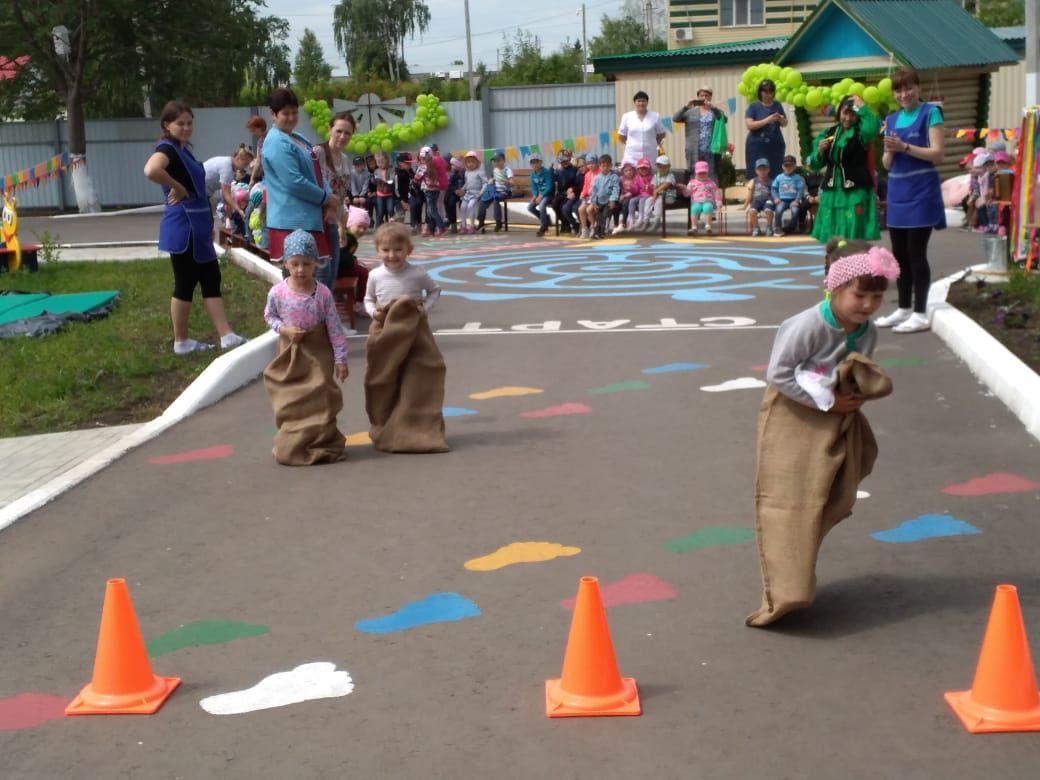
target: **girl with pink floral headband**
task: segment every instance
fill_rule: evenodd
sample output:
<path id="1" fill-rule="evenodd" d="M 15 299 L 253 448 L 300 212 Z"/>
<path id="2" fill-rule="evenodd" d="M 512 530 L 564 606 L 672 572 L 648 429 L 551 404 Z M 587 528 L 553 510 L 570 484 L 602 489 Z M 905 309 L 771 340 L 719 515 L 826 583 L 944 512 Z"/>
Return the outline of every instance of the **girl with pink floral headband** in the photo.
<path id="1" fill-rule="evenodd" d="M 885 290 L 899 275 L 899 266 L 890 252 L 862 241 L 830 240 L 826 248 L 826 299 L 783 322 L 777 332 L 766 375 L 769 386 L 759 410 L 756 488 L 756 517 L 763 585 L 763 605 L 745 619 L 748 626 L 764 626 L 812 602 L 815 585 L 815 561 L 823 537 L 833 525 L 852 512 L 858 482 L 869 474 L 878 450 L 866 419 L 859 411 L 865 400 L 883 397 L 891 391 L 891 382 L 871 360 L 879 332 L 870 317 L 880 308 Z"/>

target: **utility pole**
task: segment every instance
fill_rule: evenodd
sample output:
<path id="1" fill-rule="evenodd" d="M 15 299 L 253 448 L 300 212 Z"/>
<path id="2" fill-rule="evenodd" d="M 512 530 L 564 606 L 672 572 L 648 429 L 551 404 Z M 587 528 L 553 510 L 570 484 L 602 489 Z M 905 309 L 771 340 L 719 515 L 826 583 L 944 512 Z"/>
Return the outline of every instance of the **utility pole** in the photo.
<path id="1" fill-rule="evenodd" d="M 1040 91 L 1038 83 L 1038 38 L 1040 38 L 1040 31 L 1037 26 L 1040 22 L 1040 0 L 1025 0 L 1026 65 L 1025 84 L 1025 106 L 1035 106 L 1040 104 Z"/>
<path id="2" fill-rule="evenodd" d="M 644 7 L 644 23 L 647 35 L 647 40 L 654 40 L 653 17 L 653 9 L 651 0 L 646 0 Z"/>
<path id="3" fill-rule="evenodd" d="M 588 70 L 587 66 L 588 58 L 588 50 L 586 26 L 586 4 L 582 3 L 579 13 L 580 13 L 582 22 L 582 67 L 583 83 L 587 83 L 588 79 Z"/>
<path id="4" fill-rule="evenodd" d="M 464 7 L 467 56 L 467 78 L 469 85 L 469 100 L 473 102 L 476 98 L 475 84 L 473 78 L 472 50 L 469 5 L 469 0 L 465 0 Z"/>

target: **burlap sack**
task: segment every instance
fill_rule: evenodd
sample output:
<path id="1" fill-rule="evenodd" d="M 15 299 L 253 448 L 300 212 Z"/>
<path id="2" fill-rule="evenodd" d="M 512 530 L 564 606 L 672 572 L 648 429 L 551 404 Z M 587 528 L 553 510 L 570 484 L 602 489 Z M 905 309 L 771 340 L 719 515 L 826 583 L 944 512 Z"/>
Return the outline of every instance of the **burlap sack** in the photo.
<path id="1" fill-rule="evenodd" d="M 762 606 L 745 619 L 748 626 L 762 626 L 773 622 L 789 612 L 810 605 L 814 599 L 816 559 L 824 536 L 839 522 L 851 514 L 859 483 L 871 473 L 877 454 L 877 444 L 865 416 L 859 411 L 842 414 L 820 411 L 791 400 L 770 385 L 760 407 L 758 419 L 758 459 L 756 483 L 756 524 L 763 588 Z M 837 393 L 855 392 L 867 399 L 877 399 L 892 393 L 892 382 L 872 360 L 854 352 L 840 365 Z"/>
<path id="2" fill-rule="evenodd" d="M 432 333 L 425 312 L 417 301 L 403 296 L 390 304 L 383 324 L 372 321 L 367 342 L 367 365 L 365 381 L 366 409 L 370 422 L 370 436 L 375 447 L 381 451 L 422 453 L 445 452 L 449 450 L 444 433 L 443 404 L 446 366 Z"/>
<path id="3" fill-rule="evenodd" d="M 334 378 L 334 358 L 326 328 L 322 324 L 307 332 L 301 342 L 293 344 L 286 336 L 279 339 L 279 352 L 264 371 L 264 383 L 272 405 L 278 430 L 274 439 L 273 455 L 280 464 L 299 466 L 341 460 L 344 456 L 345 436 L 338 429 L 336 419 L 343 405 L 341 390 Z"/>

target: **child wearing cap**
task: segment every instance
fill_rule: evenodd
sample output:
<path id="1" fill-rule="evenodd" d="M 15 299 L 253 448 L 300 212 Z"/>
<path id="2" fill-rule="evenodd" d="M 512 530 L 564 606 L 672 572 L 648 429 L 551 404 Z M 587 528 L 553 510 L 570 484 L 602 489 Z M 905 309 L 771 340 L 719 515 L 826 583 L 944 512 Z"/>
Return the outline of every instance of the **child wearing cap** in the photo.
<path id="1" fill-rule="evenodd" d="M 648 159 L 642 157 L 636 164 L 635 184 L 633 186 L 637 194 L 629 202 L 629 227 L 633 230 L 638 230 L 642 228 L 648 215 L 653 187 L 653 178 L 651 165 Z"/>
<path id="2" fill-rule="evenodd" d="M 279 335 L 278 353 L 264 371 L 265 388 L 271 401 L 278 430 L 274 440 L 273 455 L 282 465 L 310 465 L 341 460 L 344 455 L 344 436 L 337 428 L 336 418 L 342 407 L 342 392 L 336 384 L 348 378 L 347 343 L 330 290 L 314 278 L 319 254 L 314 238 L 308 231 L 295 230 L 283 242 L 284 262 L 289 275 L 269 290 L 264 316 L 269 327 Z"/>
<path id="3" fill-rule="evenodd" d="M 426 236 L 441 237 L 445 232 L 447 223 L 441 209 L 443 196 L 448 187 L 448 166 L 441 155 L 433 151 L 431 147 L 426 146 L 420 150 L 419 161 L 424 168 L 421 183 L 421 188 L 424 194 L 426 209 L 426 221 L 422 229 L 422 235 Z"/>
<path id="4" fill-rule="evenodd" d="M 714 210 L 722 208 L 722 194 L 720 188 L 710 177 L 710 165 L 702 159 L 694 164 L 695 177 L 686 187 L 687 193 L 690 200 L 690 211 L 692 219 L 692 225 L 687 234 L 692 235 L 697 235 L 699 231 L 699 221 L 703 217 L 705 233 L 709 235 L 713 233 L 712 224 Z"/>
<path id="5" fill-rule="evenodd" d="M 464 175 L 463 192 L 460 209 L 461 234 L 472 234 L 476 232 L 477 209 L 480 203 L 481 195 L 488 184 L 488 177 L 481 164 L 479 156 L 475 150 L 465 152 L 463 159 L 465 170 Z"/>
<path id="6" fill-rule="evenodd" d="M 888 285 L 901 275 L 897 261 L 887 250 L 862 242 L 833 239 L 826 245 L 826 287 L 831 297 L 784 321 L 777 331 L 766 375 L 769 385 L 759 408 L 756 483 L 756 531 L 762 580 L 762 605 L 745 619 L 748 626 L 767 626 L 792 611 L 810 606 L 814 598 L 816 561 L 824 536 L 853 511 L 859 482 L 871 473 L 877 454 L 877 443 L 860 409 L 864 401 L 883 397 L 891 393 L 891 381 L 871 359 L 879 334 L 872 317 L 879 308 Z"/>
<path id="7" fill-rule="evenodd" d="M 459 232 L 458 215 L 459 207 L 464 190 L 464 168 L 462 160 L 456 157 L 452 157 L 449 163 L 449 175 L 448 188 L 444 196 L 444 202 L 446 217 L 450 227 L 450 231 L 454 234 Z"/>
<path id="8" fill-rule="evenodd" d="M 590 198 L 588 215 L 590 222 L 593 226 L 592 239 L 601 239 L 605 237 L 607 220 L 612 212 L 616 209 L 620 193 L 620 180 L 613 168 L 612 158 L 605 153 L 599 157 L 599 174 L 595 179 L 590 190 Z"/>
<path id="9" fill-rule="evenodd" d="M 495 152 L 492 162 L 491 188 L 481 199 L 478 211 L 478 227 L 483 233 L 488 204 L 493 202 L 493 213 L 495 221 L 495 232 L 501 231 L 503 227 L 502 202 L 512 197 L 513 175 L 512 169 L 506 165 L 505 155 L 501 152 Z"/>
<path id="10" fill-rule="evenodd" d="M 651 206 L 651 212 L 644 225 L 644 231 L 652 231 L 657 225 L 659 220 L 665 219 L 665 207 L 675 202 L 676 194 L 676 179 L 670 168 L 670 159 L 665 155 L 659 155 L 655 161 L 656 171 L 652 179 Z"/>
<path id="11" fill-rule="evenodd" d="M 590 216 L 590 196 L 592 185 L 599 174 L 598 163 L 598 157 L 591 153 L 586 156 L 587 163 L 582 187 L 579 193 L 579 204 L 577 210 L 580 233 L 579 238 L 586 239 L 591 237 L 593 230 L 593 223 Z"/>
<path id="12" fill-rule="evenodd" d="M 756 237 L 762 235 L 759 226 L 759 215 L 762 214 L 765 218 L 767 235 L 773 236 L 773 221 L 772 180 L 769 175 L 769 160 L 765 158 L 758 158 L 755 163 L 755 170 L 756 176 L 747 185 L 748 192 L 744 207 L 748 214 L 748 218 L 752 225 L 751 237 Z"/>
<path id="13" fill-rule="evenodd" d="M 529 157 L 531 168 L 530 180 L 532 197 L 527 207 L 527 211 L 539 219 L 539 228 L 536 235 L 541 238 L 548 231 L 549 223 L 548 209 L 553 193 L 553 180 L 551 171 L 543 166 L 540 154 L 532 153 Z"/>
<path id="14" fill-rule="evenodd" d="M 565 148 L 560 151 L 557 160 L 557 166 L 551 169 L 554 185 L 554 197 L 551 205 L 558 218 L 561 233 L 570 233 L 574 230 L 575 217 L 573 213 L 578 204 L 578 195 L 584 175 L 577 165 L 572 164 L 572 152 Z M 578 161 L 583 160 L 579 154 Z"/>
<path id="15" fill-rule="evenodd" d="M 788 155 L 783 158 L 782 165 L 782 172 L 773 180 L 771 194 L 775 209 L 773 223 L 775 235 L 783 237 L 783 215 L 785 211 L 790 211 L 790 223 L 792 232 L 797 230 L 800 205 L 806 190 L 806 184 L 802 176 L 797 171 L 797 162 L 794 156 Z"/>

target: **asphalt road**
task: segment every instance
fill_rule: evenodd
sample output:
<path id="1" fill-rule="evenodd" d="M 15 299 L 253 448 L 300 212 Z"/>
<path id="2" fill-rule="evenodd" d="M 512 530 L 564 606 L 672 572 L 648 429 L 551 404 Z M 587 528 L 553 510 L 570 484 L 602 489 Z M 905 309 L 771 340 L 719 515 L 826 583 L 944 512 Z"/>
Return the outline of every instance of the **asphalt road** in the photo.
<path id="1" fill-rule="evenodd" d="M 446 418 L 450 454 L 389 456 L 355 445 L 344 463 L 306 469 L 280 468 L 270 456 L 272 416 L 262 385 L 253 384 L 163 434 L 0 535 L 0 700 L 31 691 L 70 699 L 90 678 L 105 580 L 126 577 L 146 640 L 203 619 L 237 621 L 269 629 L 259 636 L 177 650 L 152 659 L 157 674 L 182 676 L 183 683 L 155 716 L 62 718 L 0 734 L 4 778 L 711 778 L 1026 778 L 1040 766 L 1040 742 L 1035 735 L 969 736 L 943 702 L 943 692 L 970 687 L 995 584 L 1016 583 L 1034 648 L 1040 646 L 1037 491 L 961 496 L 942 489 L 1000 471 L 1036 480 L 1036 443 L 933 334 L 883 335 L 876 356 L 894 377 L 895 395 L 865 408 L 882 452 L 854 514 L 828 537 L 821 556 L 817 604 L 769 630 L 747 629 L 742 619 L 760 600 L 757 554 L 752 541 L 755 417 L 762 390 L 704 391 L 737 378 L 761 378 L 777 324 L 819 299 L 819 250 L 802 240 L 571 245 L 517 232 L 504 237 L 423 243 L 417 258 L 440 277 L 447 293 L 432 317 L 448 367 L 446 406 L 467 412 Z M 647 585 L 607 612 L 621 673 L 639 681 L 642 717 L 551 720 L 544 716 L 543 681 L 559 675 L 572 613 L 559 602 L 574 596 L 581 575 L 597 575 L 604 586 L 639 573 Z M 236 715 L 211 715 L 198 702 L 314 660 L 333 662 L 354 680 L 351 694 Z M 479 616 L 372 634 L 355 626 L 437 593 L 454 593 L 479 609 Z M 468 571 L 462 564 L 521 540 L 580 547 L 578 554 L 487 571 Z M 870 536 L 930 514 L 969 522 L 978 532 L 888 544 Z M 340 428 L 347 434 L 363 433 L 364 342 L 355 339 Z M 976 238 L 950 230 L 932 243 L 936 277 L 979 260 Z M 230 444 L 228 457 L 160 465 L 149 459 Z M 470 395 L 501 387 L 532 388 L 539 393 L 476 399 Z M 568 404 L 572 415 L 521 416 Z"/>

